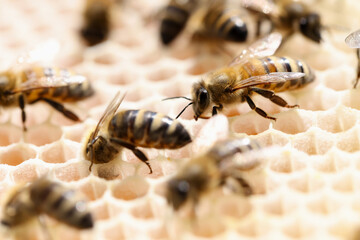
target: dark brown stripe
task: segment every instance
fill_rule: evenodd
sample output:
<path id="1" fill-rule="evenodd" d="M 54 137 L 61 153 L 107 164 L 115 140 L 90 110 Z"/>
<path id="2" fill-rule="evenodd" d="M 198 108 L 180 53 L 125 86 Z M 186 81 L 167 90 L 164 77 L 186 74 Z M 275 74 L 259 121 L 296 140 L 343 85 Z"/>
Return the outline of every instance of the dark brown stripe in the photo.
<path id="1" fill-rule="evenodd" d="M 268 75 L 270 72 L 270 71 L 267 64 L 266 59 L 259 59 L 260 62 L 261 60 L 262 65 Z"/>
<path id="2" fill-rule="evenodd" d="M 284 68 L 287 72 L 292 72 L 291 66 L 287 58 L 281 57 L 280 60 L 281 58 L 281 62 Z"/>

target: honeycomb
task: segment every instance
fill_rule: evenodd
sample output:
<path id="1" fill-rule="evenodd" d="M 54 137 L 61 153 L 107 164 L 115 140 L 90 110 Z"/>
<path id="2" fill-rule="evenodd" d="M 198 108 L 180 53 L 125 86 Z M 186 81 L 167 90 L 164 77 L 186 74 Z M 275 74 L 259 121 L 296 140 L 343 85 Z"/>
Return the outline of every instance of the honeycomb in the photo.
<path id="1" fill-rule="evenodd" d="M 180 150 L 166 150 L 144 149 L 155 172 L 149 176 L 147 167 L 126 150 L 115 160 L 106 164 L 94 165 L 92 173 L 88 171 L 89 164 L 82 155 L 83 138 L 96 124 L 105 108 L 117 91 L 128 92 L 120 109 L 146 109 L 159 112 L 175 117 L 187 103 L 181 100 L 161 101 L 166 97 L 189 96 L 192 84 L 208 71 L 226 64 L 231 60 L 228 56 L 216 53 L 206 44 L 190 43 L 186 31 L 168 49 L 160 45 L 158 30 L 159 24 L 155 17 L 167 0 L 149 1 L 143 0 L 125 1 L 113 7 L 111 32 L 108 41 L 90 48 L 85 47 L 78 33 L 82 25 L 82 10 L 85 2 L 68 0 L 57 1 L 3 0 L 0 10 L 0 70 L 6 70 L 23 52 L 52 37 L 61 43 L 61 50 L 52 64 L 70 68 L 91 78 L 96 94 L 89 99 L 67 106 L 84 120 L 80 123 L 72 122 L 42 103 L 26 106 L 28 131 L 23 133 L 19 109 L 1 109 L 0 122 L 0 199 L 3 200 L 15 185 L 33 180 L 45 174 L 83 193 L 87 198 L 97 224 L 92 230 L 80 231 L 44 216 L 48 231 L 53 239 L 269 239 L 356 239 L 360 234 L 360 158 L 360 90 L 352 88 L 355 77 L 356 53 L 345 45 L 344 40 L 348 33 L 359 28 L 360 4 L 356 1 L 323 0 L 306 2 L 322 14 L 324 23 L 328 28 L 324 33 L 324 42 L 320 45 L 311 42 L 296 33 L 277 54 L 303 59 L 316 71 L 316 81 L 303 89 L 279 94 L 291 104 L 300 104 L 300 109 L 283 109 L 263 98 L 254 96 L 254 101 L 272 116 L 277 118 L 276 122 L 265 119 L 250 110 L 246 104 L 240 104 L 211 119 L 194 121 L 192 109 L 186 109 L 180 120 L 193 137 L 193 142 Z M 248 136 L 259 141 L 265 148 L 260 154 L 260 165 L 244 173 L 255 194 L 249 197 L 224 192 L 220 188 L 205 194 L 198 205 L 195 219 L 181 212 L 174 213 L 164 198 L 164 184 L 176 171 L 179 166 L 197 153 L 206 150 L 215 142 L 230 136 Z M 46 235 L 36 220 L 15 229 L 0 228 L 0 239 L 45 239 Z M 228 44 L 235 56 L 246 44 Z"/>

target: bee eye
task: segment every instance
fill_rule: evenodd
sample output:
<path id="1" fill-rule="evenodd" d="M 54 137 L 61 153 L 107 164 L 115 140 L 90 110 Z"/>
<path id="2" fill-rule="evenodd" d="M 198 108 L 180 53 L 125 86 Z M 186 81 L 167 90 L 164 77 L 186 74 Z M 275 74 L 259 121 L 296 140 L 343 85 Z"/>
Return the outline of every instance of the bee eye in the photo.
<path id="1" fill-rule="evenodd" d="M 208 93 L 206 89 L 202 88 L 199 90 L 198 97 L 199 101 L 199 105 L 205 107 L 207 103 L 208 97 Z"/>
<path id="2" fill-rule="evenodd" d="M 187 197 L 190 187 L 189 183 L 186 181 L 180 181 L 179 183 L 178 181 L 177 187 L 177 191 L 179 195 L 180 196 L 185 199 Z"/>

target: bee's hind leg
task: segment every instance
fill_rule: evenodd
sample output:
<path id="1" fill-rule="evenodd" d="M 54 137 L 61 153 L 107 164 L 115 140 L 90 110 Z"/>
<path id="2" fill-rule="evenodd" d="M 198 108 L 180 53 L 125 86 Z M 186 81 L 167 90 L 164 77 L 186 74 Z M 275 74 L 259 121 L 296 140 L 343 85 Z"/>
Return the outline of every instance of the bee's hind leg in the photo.
<path id="1" fill-rule="evenodd" d="M 153 172 L 151 167 L 148 161 L 149 161 L 145 154 L 135 146 L 131 144 L 125 142 L 119 139 L 113 138 L 111 138 L 110 141 L 120 145 L 121 146 L 126 148 L 130 150 L 143 162 L 147 165 L 150 171 L 150 175 Z"/>
<path id="2" fill-rule="evenodd" d="M 284 99 L 277 95 L 272 91 L 256 88 L 252 88 L 252 92 L 253 91 L 257 93 L 266 98 L 267 98 L 274 103 L 282 107 L 290 108 L 299 107 L 299 105 L 288 105 L 288 104 Z"/>
<path id="3" fill-rule="evenodd" d="M 44 98 L 42 98 L 38 100 L 42 100 L 48 103 L 49 104 L 58 111 L 60 112 L 66 117 L 74 121 L 80 121 L 79 117 L 76 114 L 69 110 L 65 108 L 62 104 L 50 99 Z"/>
<path id="4" fill-rule="evenodd" d="M 256 106 L 255 104 L 249 96 L 245 96 L 247 102 L 251 109 L 256 111 L 256 113 L 257 113 L 263 117 L 269 119 L 276 121 L 276 118 L 268 116 L 266 112 L 263 110 L 257 107 Z"/>

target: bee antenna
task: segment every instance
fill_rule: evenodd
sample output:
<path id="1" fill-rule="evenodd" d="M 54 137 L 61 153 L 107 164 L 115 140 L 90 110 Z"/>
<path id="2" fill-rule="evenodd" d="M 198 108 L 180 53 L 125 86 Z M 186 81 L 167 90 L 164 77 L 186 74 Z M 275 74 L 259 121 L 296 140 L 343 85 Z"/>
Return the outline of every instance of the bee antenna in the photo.
<path id="1" fill-rule="evenodd" d="M 189 98 L 184 96 L 178 96 L 176 97 L 171 97 L 163 99 L 162 101 L 174 99 L 183 98 L 189 101 L 191 101 L 193 100 Z"/>
<path id="2" fill-rule="evenodd" d="M 190 102 L 189 104 L 185 106 L 181 112 L 179 113 L 175 119 L 178 119 L 182 113 L 186 110 L 186 108 L 193 104 L 195 102 Z"/>

